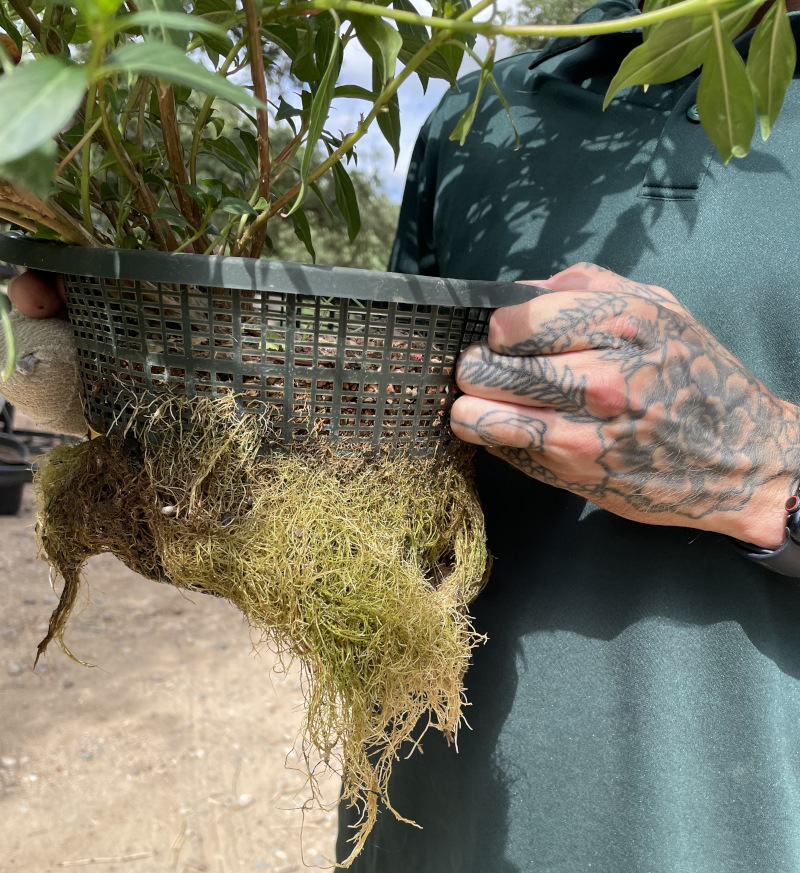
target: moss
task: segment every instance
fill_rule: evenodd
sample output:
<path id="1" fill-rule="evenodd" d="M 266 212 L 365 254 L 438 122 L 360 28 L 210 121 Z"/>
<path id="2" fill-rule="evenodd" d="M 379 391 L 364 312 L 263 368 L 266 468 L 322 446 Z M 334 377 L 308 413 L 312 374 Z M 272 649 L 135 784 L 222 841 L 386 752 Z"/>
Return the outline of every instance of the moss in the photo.
<path id="1" fill-rule="evenodd" d="M 125 436 L 111 436 L 55 450 L 37 478 L 40 545 L 65 584 L 39 655 L 55 637 L 64 647 L 63 631 L 80 590 L 82 566 L 91 555 L 111 551 L 136 572 L 155 580 L 223 597 L 238 607 L 271 647 L 285 659 L 298 659 L 307 680 L 303 746 L 315 798 L 314 772 L 321 760 L 343 774 L 343 800 L 358 805 L 361 814 L 350 859 L 359 852 L 382 804 L 392 809 L 386 790 L 393 761 L 417 724 L 455 736 L 464 703 L 462 679 L 478 639 L 465 609 L 482 587 L 487 568 L 482 512 L 472 485 L 469 451 L 462 446 L 425 460 L 381 452 L 340 455 L 317 439 L 289 451 L 263 450 L 272 440 L 268 419 L 240 415 L 232 401 L 169 399 L 139 411 Z"/>

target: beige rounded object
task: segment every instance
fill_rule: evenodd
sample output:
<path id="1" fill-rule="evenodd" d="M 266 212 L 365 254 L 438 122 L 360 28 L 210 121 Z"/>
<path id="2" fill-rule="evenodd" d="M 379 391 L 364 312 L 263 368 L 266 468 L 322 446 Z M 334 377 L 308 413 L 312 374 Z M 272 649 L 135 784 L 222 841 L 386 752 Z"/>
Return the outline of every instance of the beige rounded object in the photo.
<path id="1" fill-rule="evenodd" d="M 87 432 L 81 401 L 81 384 L 71 325 L 62 319 L 31 319 L 12 309 L 10 317 L 17 348 L 16 367 L 10 378 L 4 381 L 0 375 L 0 392 L 14 405 L 34 419 L 38 425 L 52 432 L 85 436 Z M 0 330 L 0 362 L 5 360 L 6 350 L 3 332 Z"/>

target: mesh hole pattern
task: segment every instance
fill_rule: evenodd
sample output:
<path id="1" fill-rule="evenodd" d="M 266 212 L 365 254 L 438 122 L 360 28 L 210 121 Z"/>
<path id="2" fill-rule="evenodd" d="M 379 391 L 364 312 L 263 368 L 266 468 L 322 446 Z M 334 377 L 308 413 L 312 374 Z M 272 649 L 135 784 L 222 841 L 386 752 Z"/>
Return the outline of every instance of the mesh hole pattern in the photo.
<path id="1" fill-rule="evenodd" d="M 192 396 L 235 395 L 242 410 L 256 412 L 269 406 L 282 445 L 305 440 L 313 433 L 325 435 L 334 444 L 401 448 L 415 455 L 433 454 L 449 437 L 448 412 L 452 403 L 455 362 L 461 349 L 486 337 L 491 309 L 358 300 L 186 285 L 143 283 L 72 275 L 65 277 L 70 319 L 74 330 L 88 419 L 97 432 L 125 428 L 127 408 L 118 395 L 126 387 L 145 399 L 172 390 Z"/>

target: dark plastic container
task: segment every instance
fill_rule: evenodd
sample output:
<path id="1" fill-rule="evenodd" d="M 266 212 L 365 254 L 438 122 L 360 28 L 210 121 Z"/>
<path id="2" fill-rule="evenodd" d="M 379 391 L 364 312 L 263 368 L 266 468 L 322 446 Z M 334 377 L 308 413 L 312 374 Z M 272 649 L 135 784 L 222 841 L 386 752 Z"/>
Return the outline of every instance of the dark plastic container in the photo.
<path id="1" fill-rule="evenodd" d="M 131 411 L 129 393 L 139 401 L 170 391 L 192 397 L 231 394 L 243 411 L 269 412 L 283 446 L 320 434 L 345 451 L 350 446 L 392 447 L 419 456 L 433 455 L 450 437 L 448 414 L 454 395 L 453 380 L 457 356 L 468 345 L 486 338 L 491 311 L 498 306 L 522 302 L 542 292 L 527 285 L 419 276 L 228 257 L 84 248 L 29 240 L 10 234 L 0 235 L 0 261 L 63 274 L 84 391 L 84 412 L 95 431 L 125 430 Z"/>
<path id="2" fill-rule="evenodd" d="M 23 441 L 9 434 L 0 433 L 0 515 L 13 515 L 19 512 L 22 496 L 23 486 L 32 479 L 28 448 Z"/>

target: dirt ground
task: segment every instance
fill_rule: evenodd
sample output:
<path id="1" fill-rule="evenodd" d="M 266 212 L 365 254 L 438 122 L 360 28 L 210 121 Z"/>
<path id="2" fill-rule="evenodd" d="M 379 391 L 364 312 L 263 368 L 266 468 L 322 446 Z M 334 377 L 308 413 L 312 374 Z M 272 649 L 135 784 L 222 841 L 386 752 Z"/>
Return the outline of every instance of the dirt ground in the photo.
<path id="1" fill-rule="evenodd" d="M 68 659 L 54 644 L 33 673 L 34 654 L 56 600 L 50 587 L 46 565 L 35 555 L 33 495 L 28 485 L 20 515 L 0 518 L 0 873 L 39 873 L 85 867 L 92 873 L 170 873 L 267 871 L 289 873 L 310 866 L 329 866 L 333 857 L 338 780 L 332 776 L 325 786 L 329 809 L 302 813 L 305 779 L 292 748 L 302 721 L 302 697 L 298 672 L 276 676 L 272 654 L 254 650 L 250 632 L 237 611 L 224 602 L 199 596 L 188 599 L 177 590 L 141 579 L 108 555 L 89 564 L 91 600 L 72 621 L 67 637 L 74 654 L 97 666 L 90 670 Z"/>

